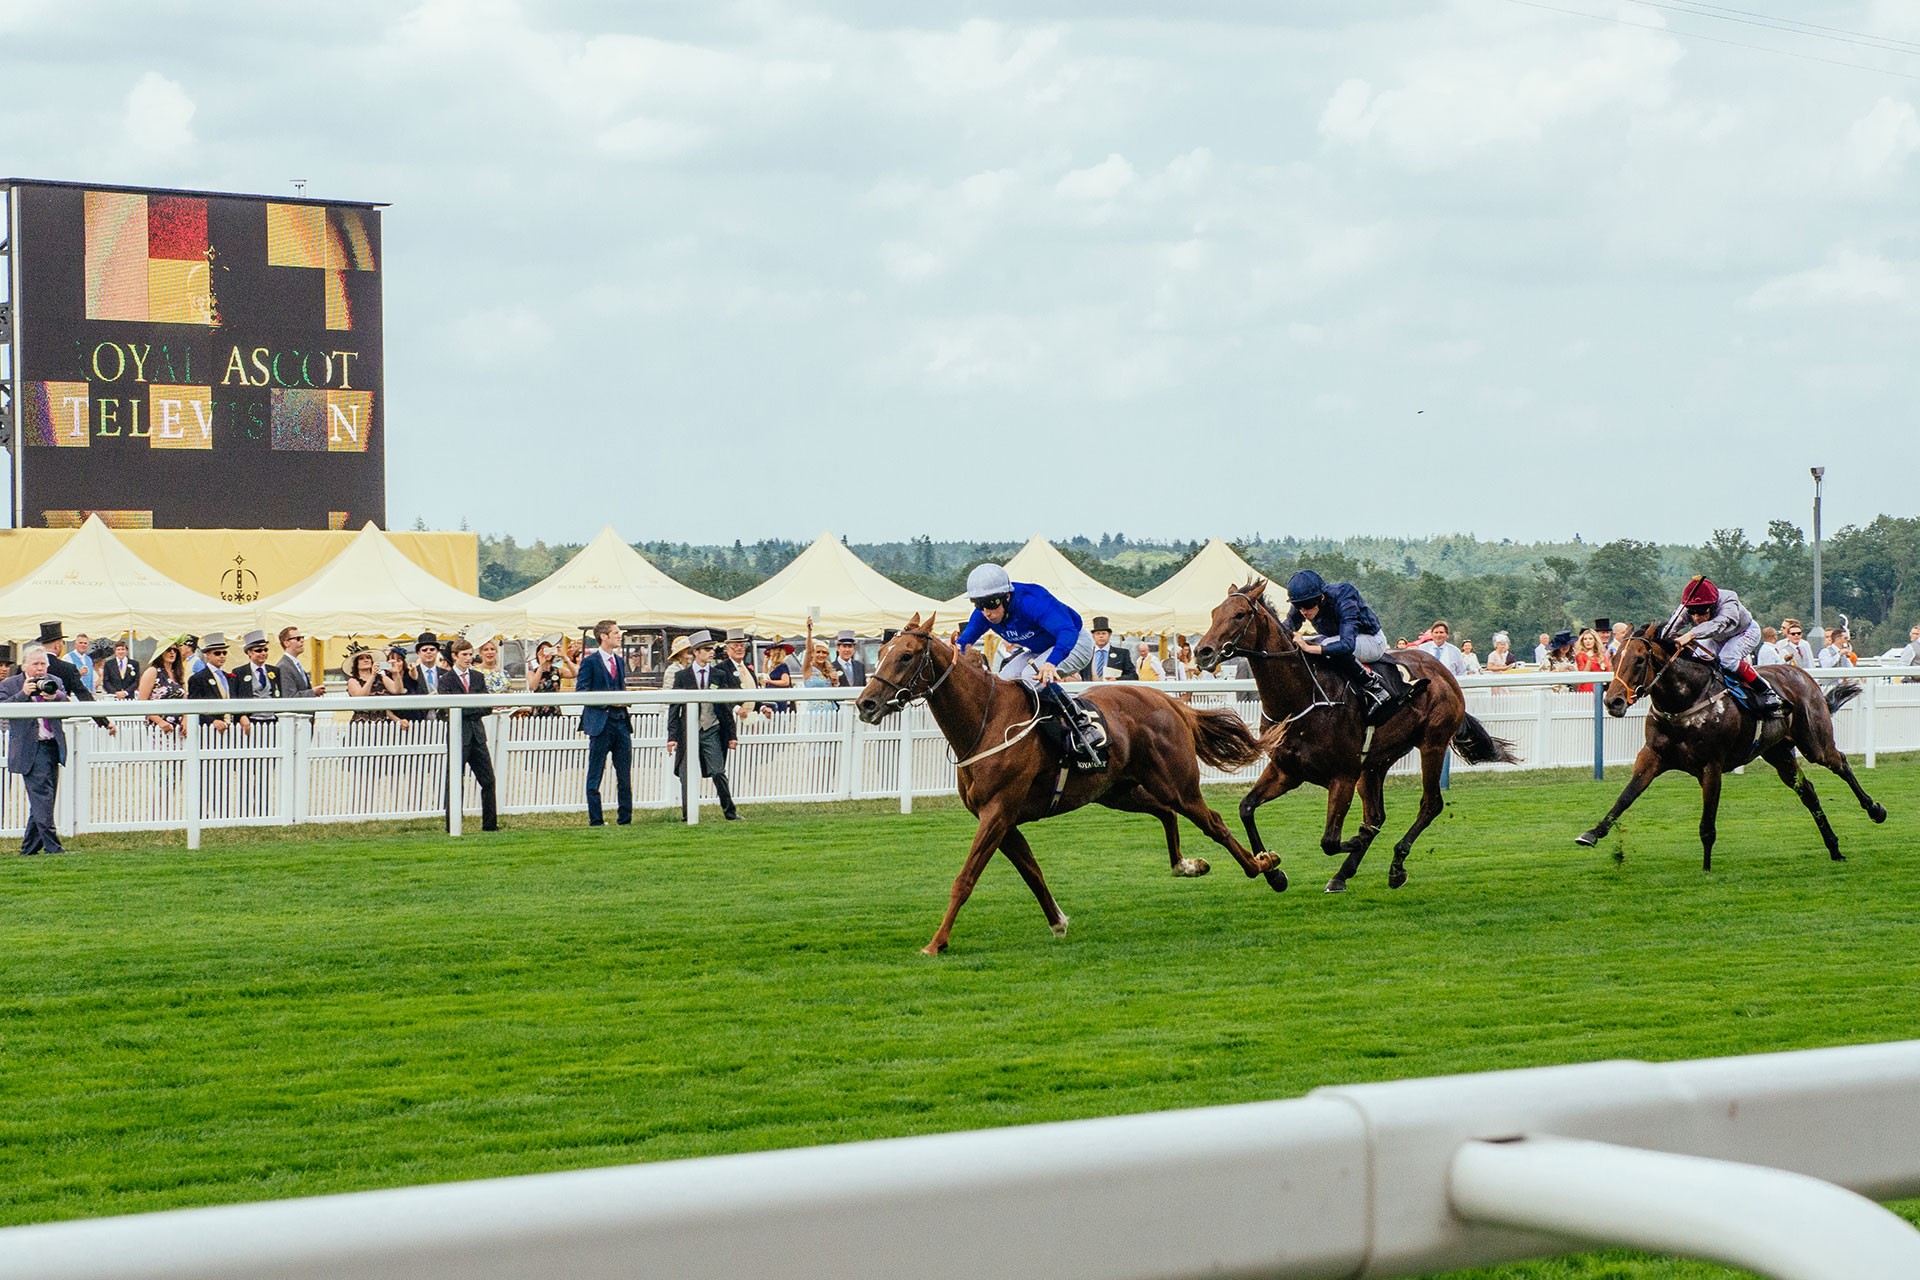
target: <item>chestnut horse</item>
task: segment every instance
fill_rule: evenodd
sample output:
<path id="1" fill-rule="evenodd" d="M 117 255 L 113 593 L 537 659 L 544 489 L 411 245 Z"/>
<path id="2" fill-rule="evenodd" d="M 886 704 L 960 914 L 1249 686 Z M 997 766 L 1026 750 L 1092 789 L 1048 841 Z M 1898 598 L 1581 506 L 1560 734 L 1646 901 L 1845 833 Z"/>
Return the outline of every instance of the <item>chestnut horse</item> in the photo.
<path id="1" fill-rule="evenodd" d="M 1327 856 L 1348 855 L 1325 890 L 1342 893 L 1385 821 L 1383 782 L 1392 765 L 1413 748 L 1421 752 L 1423 792 L 1413 825 L 1395 845 L 1387 883 L 1396 890 L 1407 882 L 1405 862 L 1415 840 L 1442 810 L 1441 765 L 1449 746 L 1471 763 L 1517 763 L 1511 743 L 1493 737 L 1478 720 L 1466 713 L 1463 693 L 1447 668 L 1423 651 L 1397 651 L 1391 655 L 1408 677 L 1426 679 L 1414 697 L 1377 728 L 1369 729 L 1360 704 L 1344 678 L 1312 663 L 1265 594 L 1267 581 L 1256 580 L 1232 591 L 1213 611 L 1210 628 L 1193 650 L 1196 663 L 1211 671 L 1234 656 L 1246 656 L 1260 693 L 1269 763 L 1239 807 L 1250 845 L 1257 855 L 1265 848 L 1254 821 L 1257 807 L 1308 782 L 1327 788 L 1327 820 L 1320 847 Z M 1363 803 L 1362 825 L 1353 839 L 1342 842 L 1343 827 L 1357 788 Z"/>
<path id="2" fill-rule="evenodd" d="M 1061 760 L 1038 731 L 1052 715 L 1023 684 L 1002 680 L 932 635 L 933 619 L 916 616 L 883 649 L 855 707 L 864 722 L 876 725 L 893 712 L 923 698 L 959 761 L 959 796 L 979 821 L 968 855 L 952 887 L 947 911 L 924 953 L 935 956 L 947 948 L 955 918 L 996 849 L 1007 857 L 1033 892 L 1055 936 L 1064 936 L 1068 925 L 1046 884 L 1020 825 L 1095 803 L 1161 819 L 1174 876 L 1201 876 L 1210 870 L 1206 860 L 1181 856 L 1177 817 L 1183 814 L 1238 861 L 1249 877 L 1264 875 L 1276 891 L 1288 883 L 1275 855 L 1251 855 L 1234 839 L 1222 818 L 1205 803 L 1199 787 L 1199 761 L 1231 771 L 1260 758 L 1260 743 L 1233 710 L 1200 711 L 1143 685 L 1104 685 L 1084 695 L 1107 723 L 1109 766 L 1098 773 L 1060 773 Z"/>
<path id="3" fill-rule="evenodd" d="M 1609 812 L 1595 827 L 1575 838 L 1578 845 L 1594 846 L 1659 774 L 1677 769 L 1699 779 L 1704 800 L 1700 825 L 1704 870 L 1710 871 L 1722 774 L 1757 757 L 1767 760 L 1812 814 L 1833 862 L 1845 860 L 1813 785 L 1796 762 L 1796 752 L 1841 776 L 1874 823 L 1884 823 L 1887 811 L 1864 791 L 1834 739 L 1831 714 L 1860 692 L 1859 685 L 1841 685 L 1823 693 L 1818 682 L 1801 670 L 1783 665 L 1767 665 L 1760 672 L 1779 694 L 1787 713 L 1760 723 L 1733 700 L 1721 677 L 1717 660 L 1690 650 L 1682 652 L 1651 623 L 1624 643 L 1603 699 L 1610 716 L 1623 717 L 1631 703 L 1644 695 L 1651 699 L 1643 746 L 1636 757 L 1631 778 Z"/>

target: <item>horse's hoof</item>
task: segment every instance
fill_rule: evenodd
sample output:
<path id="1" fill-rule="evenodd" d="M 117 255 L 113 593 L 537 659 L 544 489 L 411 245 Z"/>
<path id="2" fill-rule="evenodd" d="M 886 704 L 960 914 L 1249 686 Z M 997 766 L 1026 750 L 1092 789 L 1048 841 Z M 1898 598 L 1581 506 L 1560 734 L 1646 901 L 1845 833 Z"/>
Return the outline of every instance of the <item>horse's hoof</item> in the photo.
<path id="1" fill-rule="evenodd" d="M 1206 875 L 1210 870 L 1210 864 L 1203 859 L 1196 858 L 1188 859 L 1183 859 L 1173 868 L 1173 875 L 1177 878 L 1194 878 Z"/>
<path id="2" fill-rule="evenodd" d="M 1830 851 L 1830 860 L 1836 862 L 1845 862 L 1847 860 L 1844 854 L 1837 850 Z"/>
<path id="3" fill-rule="evenodd" d="M 1275 892 L 1284 892 L 1289 886 L 1289 880 L 1284 870 L 1276 866 L 1263 873 L 1265 880 Z"/>
<path id="4" fill-rule="evenodd" d="M 1887 816 L 1887 811 L 1882 804 L 1875 802 L 1868 809 L 1868 815 L 1875 824 L 1885 823 Z"/>
<path id="5" fill-rule="evenodd" d="M 1062 914 L 1058 922 L 1049 926 L 1055 938 L 1063 938 L 1067 935 L 1070 918 Z"/>
<path id="6" fill-rule="evenodd" d="M 938 957 L 946 947 L 930 942 L 927 946 L 921 949 L 921 954 L 931 957 Z"/>
<path id="7" fill-rule="evenodd" d="M 1584 847 L 1595 847 L 1603 836 L 1596 830 L 1589 830 L 1576 837 L 1575 841 L 1576 845 Z"/>
<path id="8" fill-rule="evenodd" d="M 1342 893 L 1346 892 L 1346 882 L 1337 877 L 1328 882 L 1324 891 L 1329 894 Z"/>
<path id="9" fill-rule="evenodd" d="M 1387 880 L 1388 885 L 1390 889 L 1400 889 L 1407 881 L 1408 875 L 1404 867 L 1395 865 L 1390 868 Z"/>

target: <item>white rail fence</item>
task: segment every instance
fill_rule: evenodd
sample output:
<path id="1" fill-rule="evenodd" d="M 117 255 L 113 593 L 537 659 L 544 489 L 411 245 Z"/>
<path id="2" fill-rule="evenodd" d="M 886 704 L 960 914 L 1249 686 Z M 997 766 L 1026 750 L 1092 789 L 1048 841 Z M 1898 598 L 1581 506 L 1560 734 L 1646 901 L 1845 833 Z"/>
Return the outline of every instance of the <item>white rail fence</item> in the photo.
<path id="1" fill-rule="evenodd" d="M 1182 1280 L 1201 1277 L 1402 1277 L 1615 1244 L 1719 1261 L 1783 1280 L 1910 1280 L 1920 1273 L 1920 1233 L 1872 1201 L 1920 1196 L 1920 1041 L 1661 1064 L 1621 1061 L 1323 1089 L 1294 1100 L 1 1229 L 0 1280 L 520 1280 L 524 1277 L 812 1280 Z"/>
<path id="2" fill-rule="evenodd" d="M 450 741 L 445 720 L 356 722 L 351 712 L 490 706 L 530 712 L 490 715 L 487 727 L 502 814 L 582 810 L 588 747 L 577 728 L 584 702 L 629 705 L 633 727 L 632 785 L 637 808 L 678 806 L 681 786 L 664 736 L 668 706 L 693 701 L 731 703 L 755 696 L 729 691 L 640 693 L 275 701 L 275 720 L 255 723 L 250 734 L 217 730 L 201 716 L 236 709 L 232 702 L 0 704 L 0 719 L 52 713 L 67 719 L 73 750 L 59 793 L 57 821 L 61 833 L 186 829 L 194 844 L 203 828 L 435 817 L 448 812 Z M 869 727 L 853 714 L 858 690 L 796 689 L 779 693 L 793 709 L 744 721 L 727 771 L 739 803 L 894 798 L 909 812 L 915 797 L 955 793 L 954 756 L 923 705 Z M 1619 721 L 1600 714 L 1593 674 L 1466 678 L 1469 709 L 1494 735 L 1514 741 L 1523 764 L 1492 769 L 1590 767 L 1630 763 L 1644 736 L 1644 702 Z M 1880 751 L 1920 750 L 1920 684 L 1906 681 L 1920 669 L 1864 668 L 1820 677 L 1858 679 L 1864 693 L 1834 718 L 1839 745 L 1872 767 Z M 1200 705 L 1233 706 L 1251 723 L 1259 719 L 1252 682 L 1216 681 L 1156 686 Z M 0 790 L 0 836 L 24 829 L 26 798 L 19 778 L 8 773 Z M 1229 775 L 1207 769 L 1208 781 L 1252 781 L 1258 765 Z M 478 792 L 466 779 L 461 815 L 478 813 Z M 162 729 L 142 718 L 161 709 L 180 723 Z M 110 735 L 89 717 L 112 716 L 118 732 Z M 615 785 L 609 770 L 602 796 L 612 805 Z M 700 783 L 701 801 L 713 802 L 711 783 Z M 1415 772 L 1416 756 L 1395 771 Z"/>

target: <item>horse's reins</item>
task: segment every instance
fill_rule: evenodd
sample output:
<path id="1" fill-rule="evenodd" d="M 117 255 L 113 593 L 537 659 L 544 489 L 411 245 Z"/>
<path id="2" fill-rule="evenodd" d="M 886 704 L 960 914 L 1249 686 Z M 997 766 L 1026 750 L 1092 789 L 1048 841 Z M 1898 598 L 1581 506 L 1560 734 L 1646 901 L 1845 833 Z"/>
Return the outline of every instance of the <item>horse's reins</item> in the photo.
<path id="1" fill-rule="evenodd" d="M 1282 659 L 1292 655 L 1300 661 L 1315 691 L 1316 699 L 1303 709 L 1284 719 L 1274 719 L 1261 709 L 1262 726 L 1277 725 L 1282 729 L 1311 711 L 1323 707 L 1333 707 L 1341 705 L 1328 698 L 1304 650 L 1297 645 L 1285 650 L 1256 650 L 1240 648 L 1240 642 L 1262 608 L 1284 632 L 1285 624 L 1274 608 L 1263 598 L 1256 600 L 1242 590 L 1229 592 L 1229 598 L 1237 597 L 1247 601 L 1249 608 L 1233 638 L 1222 643 L 1221 662 L 1236 656 Z"/>
<path id="2" fill-rule="evenodd" d="M 871 678 L 895 690 L 885 705 L 892 710 L 901 711 L 914 702 L 929 699 L 947 680 L 960 660 L 957 650 L 953 662 L 924 690 L 914 692 L 913 687 L 933 661 L 932 636 L 930 632 L 903 631 L 902 635 L 919 636 L 928 642 L 904 682 L 895 682 L 876 671 Z M 1018 734 L 999 745 L 956 762 L 956 768 L 962 768 L 1009 748 L 1030 734 L 1043 717 L 1043 713 L 1038 713 L 1021 727 Z M 971 749 L 977 751 L 985 736 L 992 711 L 992 699 L 990 695 L 986 700 L 982 721 Z"/>

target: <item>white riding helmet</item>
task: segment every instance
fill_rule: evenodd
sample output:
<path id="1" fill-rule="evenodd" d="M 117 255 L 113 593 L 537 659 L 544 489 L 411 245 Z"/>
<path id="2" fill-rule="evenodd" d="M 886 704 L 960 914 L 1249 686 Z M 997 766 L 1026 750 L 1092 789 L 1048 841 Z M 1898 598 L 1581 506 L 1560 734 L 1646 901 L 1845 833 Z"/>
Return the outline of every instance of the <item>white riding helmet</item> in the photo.
<path id="1" fill-rule="evenodd" d="M 966 597 L 975 601 L 1010 594 L 1014 586 L 1005 568 L 995 563 L 983 563 L 970 572 L 966 585 Z"/>

